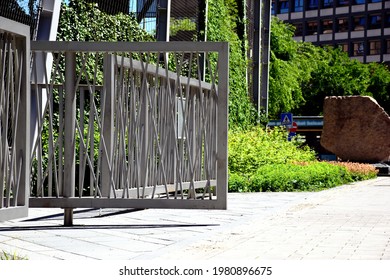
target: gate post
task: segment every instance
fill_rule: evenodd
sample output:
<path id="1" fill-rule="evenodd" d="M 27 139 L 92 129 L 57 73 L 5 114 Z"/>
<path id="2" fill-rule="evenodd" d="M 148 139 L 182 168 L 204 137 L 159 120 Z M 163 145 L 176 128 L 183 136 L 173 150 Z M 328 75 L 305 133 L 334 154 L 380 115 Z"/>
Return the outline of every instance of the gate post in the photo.
<path id="1" fill-rule="evenodd" d="M 75 166 L 76 168 L 75 159 L 75 133 L 76 111 L 76 100 L 75 83 L 76 61 L 76 56 L 74 52 L 66 52 L 65 57 L 65 114 L 64 149 L 64 175 L 63 198 L 75 197 Z M 64 226 L 73 226 L 73 208 L 64 208 Z"/>
<path id="2" fill-rule="evenodd" d="M 29 141 L 30 121 L 30 71 L 29 67 L 30 59 L 30 30 L 28 26 L 8 19 L 0 16 L 0 35 L 1 39 L 0 50 L 0 108 L 0 167 L 0 222 L 28 216 L 30 176 L 30 145 Z"/>
<path id="3" fill-rule="evenodd" d="M 28 35 L 25 38 L 16 40 L 17 49 L 21 50 L 20 60 L 19 62 L 22 69 L 18 78 L 20 82 L 19 108 L 17 117 L 17 126 L 15 140 L 15 155 L 19 166 L 18 175 L 20 173 L 18 191 L 18 197 L 16 198 L 19 204 L 29 206 L 30 170 L 30 115 L 31 104 L 30 97 L 30 70 L 29 66 L 30 58 L 30 41 Z"/>

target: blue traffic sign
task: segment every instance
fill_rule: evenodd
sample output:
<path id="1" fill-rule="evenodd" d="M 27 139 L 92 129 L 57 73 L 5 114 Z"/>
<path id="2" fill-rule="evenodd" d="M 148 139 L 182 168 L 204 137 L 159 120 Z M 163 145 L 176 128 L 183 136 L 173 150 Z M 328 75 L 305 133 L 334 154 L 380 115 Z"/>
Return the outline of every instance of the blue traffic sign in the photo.
<path id="1" fill-rule="evenodd" d="M 292 125 L 293 121 L 293 117 L 292 113 L 282 113 L 281 116 L 281 125 L 286 125 L 284 126 L 291 125 Z"/>

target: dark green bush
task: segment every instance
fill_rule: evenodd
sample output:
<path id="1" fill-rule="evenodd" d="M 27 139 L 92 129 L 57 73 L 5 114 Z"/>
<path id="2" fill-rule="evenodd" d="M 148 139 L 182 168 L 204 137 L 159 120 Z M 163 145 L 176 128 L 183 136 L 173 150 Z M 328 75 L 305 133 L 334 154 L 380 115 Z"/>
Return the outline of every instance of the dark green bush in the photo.
<path id="1" fill-rule="evenodd" d="M 292 163 L 282 164 L 273 164 L 262 166 L 250 177 L 247 189 L 251 191 L 315 191 L 337 186 L 351 181 L 351 177 L 345 167 L 333 165 L 325 162 L 313 162 L 306 164 L 296 164 Z"/>

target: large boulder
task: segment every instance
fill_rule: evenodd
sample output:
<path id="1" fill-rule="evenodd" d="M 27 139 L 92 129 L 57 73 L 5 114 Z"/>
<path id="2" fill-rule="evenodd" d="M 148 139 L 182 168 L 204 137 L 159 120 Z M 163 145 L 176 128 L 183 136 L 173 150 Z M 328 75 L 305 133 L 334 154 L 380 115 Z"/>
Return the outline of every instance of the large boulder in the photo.
<path id="1" fill-rule="evenodd" d="M 366 96 L 344 96 L 342 97 L 326 97 L 324 103 L 324 123 L 321 138 L 321 145 L 328 150 L 343 160 L 358 161 L 390 161 L 390 117 L 383 109 L 373 98 Z"/>

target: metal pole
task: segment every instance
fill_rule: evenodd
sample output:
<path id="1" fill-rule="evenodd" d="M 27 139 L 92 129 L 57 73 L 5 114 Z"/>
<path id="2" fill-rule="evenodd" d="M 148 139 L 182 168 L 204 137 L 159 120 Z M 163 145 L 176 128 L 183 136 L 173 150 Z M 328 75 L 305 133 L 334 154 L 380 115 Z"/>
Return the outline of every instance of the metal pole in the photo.
<path id="1" fill-rule="evenodd" d="M 75 197 L 75 169 L 76 165 L 75 158 L 75 133 L 76 111 L 75 77 L 76 65 L 76 57 L 74 52 L 66 52 L 65 57 L 65 114 L 64 149 L 64 177 L 63 198 Z M 73 208 L 64 208 L 64 226 L 73 226 Z"/>
<path id="2" fill-rule="evenodd" d="M 170 17 L 171 4 L 171 0 L 160 0 L 158 4 L 157 19 L 157 41 L 164 41 L 168 42 L 169 40 Z"/>
<path id="3" fill-rule="evenodd" d="M 270 46 L 271 24 L 271 0 L 265 0 L 263 3 L 262 21 L 263 25 L 261 29 L 261 69 L 260 90 L 261 94 L 260 95 L 260 108 L 264 108 L 266 116 L 268 118 L 268 111 L 269 89 L 269 72 L 270 50 Z"/>
<path id="4" fill-rule="evenodd" d="M 254 0 L 254 32 L 253 55 L 253 69 L 252 73 L 253 89 L 253 100 L 257 108 L 259 115 L 261 108 L 265 110 L 266 117 L 268 116 L 268 112 L 269 70 L 270 48 L 271 11 L 271 0 L 267 0 L 260 2 L 260 0 Z"/>
<path id="5" fill-rule="evenodd" d="M 253 49 L 253 54 L 252 77 L 252 91 L 253 101 L 259 113 L 260 111 L 260 101 L 259 97 L 260 93 L 260 56 L 261 48 L 260 50 L 261 42 L 261 37 L 260 33 L 261 23 L 261 5 L 260 0 L 254 0 L 254 7 L 253 26 L 254 30 Z"/>

